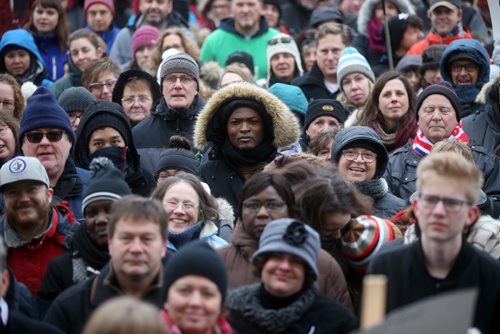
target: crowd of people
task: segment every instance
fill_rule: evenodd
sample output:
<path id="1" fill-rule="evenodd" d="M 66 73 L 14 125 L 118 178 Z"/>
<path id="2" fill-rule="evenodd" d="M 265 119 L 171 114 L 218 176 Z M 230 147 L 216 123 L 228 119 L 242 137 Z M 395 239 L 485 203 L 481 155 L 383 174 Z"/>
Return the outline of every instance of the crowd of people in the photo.
<path id="1" fill-rule="evenodd" d="M 388 282 L 386 314 L 433 295 L 474 287 L 478 292 L 470 327 L 481 333 L 500 333 L 500 45 L 494 33 L 487 0 L 126 0 L 22 0 L 0 4 L 0 333 L 163 333 L 180 334 L 349 333 L 359 328 L 364 277 L 369 274 L 386 275 Z"/>

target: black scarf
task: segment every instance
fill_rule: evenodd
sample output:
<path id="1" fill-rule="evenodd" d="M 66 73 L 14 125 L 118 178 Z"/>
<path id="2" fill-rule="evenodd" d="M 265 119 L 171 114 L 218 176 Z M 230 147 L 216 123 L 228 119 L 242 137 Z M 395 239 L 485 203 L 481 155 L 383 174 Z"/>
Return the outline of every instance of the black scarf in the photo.
<path id="1" fill-rule="evenodd" d="M 265 289 L 261 283 L 257 283 L 239 288 L 230 293 L 227 300 L 226 305 L 230 310 L 238 311 L 250 322 L 256 324 L 261 328 L 270 333 L 279 333 L 284 331 L 291 325 L 296 322 L 310 309 L 314 302 L 316 293 L 313 287 L 305 290 L 296 295 L 293 301 L 287 299 L 287 303 L 283 307 L 277 308 L 267 308 L 263 305 L 271 303 L 276 305 L 276 300 L 266 300 L 270 298 L 277 299 L 279 298 L 272 296 L 268 293 L 261 290 Z M 264 302 L 262 298 L 266 299 Z"/>
<path id="2" fill-rule="evenodd" d="M 204 221 L 199 221 L 199 222 L 189 227 L 185 230 L 181 232 L 177 233 L 172 232 L 168 230 L 168 239 L 178 250 L 187 243 L 199 238 L 200 233 L 204 225 Z"/>
<path id="3" fill-rule="evenodd" d="M 239 165 L 249 166 L 256 165 L 260 163 L 267 162 L 271 161 L 275 156 L 277 152 L 275 147 L 272 142 L 266 141 L 262 141 L 259 145 L 252 149 L 246 150 L 242 150 L 238 149 L 232 145 L 227 137 L 226 137 L 223 143 L 222 149 L 228 160 L 234 164 Z"/>
<path id="4" fill-rule="evenodd" d="M 78 255 L 90 266 L 95 269 L 100 271 L 105 264 L 109 262 L 110 256 L 107 248 L 102 249 L 98 247 L 96 243 L 91 239 L 89 234 L 84 223 L 82 223 L 76 230 L 73 236 L 72 241 L 72 249 L 78 252 Z"/>

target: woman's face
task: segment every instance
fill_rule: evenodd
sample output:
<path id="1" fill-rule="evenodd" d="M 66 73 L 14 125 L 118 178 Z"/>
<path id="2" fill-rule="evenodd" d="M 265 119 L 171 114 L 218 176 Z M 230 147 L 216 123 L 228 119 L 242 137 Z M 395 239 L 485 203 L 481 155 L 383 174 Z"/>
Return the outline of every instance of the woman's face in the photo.
<path id="1" fill-rule="evenodd" d="M 397 6 L 392 3 L 387 1 L 385 7 L 387 19 L 388 20 L 398 15 L 398 10 Z M 376 5 L 374 15 L 381 21 L 383 21 L 383 12 L 382 3 L 380 2 Z"/>
<path id="2" fill-rule="evenodd" d="M 352 73 L 343 78 L 341 83 L 343 91 L 346 97 L 354 106 L 358 107 L 362 107 L 366 102 L 370 94 L 370 80 L 364 75 L 360 73 Z"/>
<path id="3" fill-rule="evenodd" d="M 261 279 L 265 289 L 271 294 L 278 297 L 287 297 L 295 294 L 303 288 L 305 275 L 305 266 L 303 260 L 296 256 L 288 253 L 273 253 L 269 259 L 264 264 L 261 275 Z"/>
<path id="4" fill-rule="evenodd" d="M 139 122 L 150 115 L 150 111 L 152 107 L 153 103 L 152 95 L 148 85 L 144 82 L 140 81 L 130 83 L 126 84 L 123 93 L 122 104 L 124 111 L 130 120 L 135 122 Z"/>
<path id="5" fill-rule="evenodd" d="M 376 170 L 376 154 L 370 150 L 360 147 L 352 147 L 354 148 L 349 148 L 342 151 L 337 167 L 340 174 L 344 180 L 355 182 L 359 182 L 371 180 L 375 176 Z M 366 160 L 372 161 L 368 163 Z"/>
<path id="6" fill-rule="evenodd" d="M 163 199 L 163 205 L 168 215 L 168 230 L 178 234 L 199 221 L 199 210 L 200 202 L 198 194 L 192 186 L 185 182 L 182 181 L 172 185 L 165 193 Z"/>
<path id="7" fill-rule="evenodd" d="M 316 61 L 316 46 L 314 43 L 304 48 L 303 55 L 305 67 L 305 71 L 310 72 L 313 66 Z"/>
<path id="8" fill-rule="evenodd" d="M 110 101 L 112 100 L 112 95 L 117 79 L 117 77 L 112 72 L 108 71 L 107 72 L 103 72 L 98 75 L 96 82 L 90 84 L 89 89 L 92 94 L 99 100 Z"/>
<path id="9" fill-rule="evenodd" d="M 150 64 L 149 62 L 154 46 L 148 46 L 146 45 L 136 50 L 135 57 L 137 64 L 141 70 L 148 71 L 149 69 Z"/>
<path id="10" fill-rule="evenodd" d="M 16 144 L 13 131 L 4 123 L 0 121 L 0 161 L 4 162 L 7 161 L 13 157 L 16 151 Z"/>
<path id="11" fill-rule="evenodd" d="M 166 36 L 165 36 L 163 40 L 162 47 L 162 52 L 172 48 L 176 49 L 181 52 L 186 52 L 183 46 L 181 38 L 176 34 L 170 34 Z"/>
<path id="12" fill-rule="evenodd" d="M 13 76 L 20 76 L 24 74 L 29 69 L 30 65 L 30 55 L 27 50 L 22 48 L 17 48 L 19 49 L 14 49 L 8 52 L 4 56 L 4 62 L 7 73 L 11 74 Z"/>
<path id="13" fill-rule="evenodd" d="M 265 18 L 267 22 L 267 24 L 271 27 L 277 27 L 279 23 L 279 12 L 277 8 L 274 5 L 270 4 L 262 4 L 262 14 Z"/>
<path id="14" fill-rule="evenodd" d="M 211 333 L 214 326 L 221 313 L 222 296 L 215 283 L 205 277 L 191 275 L 181 277 L 174 282 L 169 289 L 165 307 L 168 311 L 174 322 L 178 326 L 182 333 Z"/>
<path id="15" fill-rule="evenodd" d="M 78 68 L 81 71 L 85 70 L 90 62 L 91 61 L 99 58 L 103 55 L 103 50 L 94 46 L 87 38 L 78 38 L 80 39 L 73 40 L 70 44 L 70 55 L 73 62 Z"/>
<path id="16" fill-rule="evenodd" d="M 245 228 L 254 238 L 258 240 L 264 229 L 267 224 L 276 219 L 288 217 L 288 208 L 284 200 L 279 195 L 273 186 L 269 186 L 256 195 L 243 199 L 241 219 L 242 223 Z"/>
<path id="17" fill-rule="evenodd" d="M 387 126 L 391 129 L 396 127 L 403 116 L 408 112 L 409 104 L 409 98 L 405 87 L 402 81 L 398 79 L 394 79 L 387 82 L 381 92 L 379 98 L 379 107 L 380 111 L 383 116 Z"/>
<path id="18" fill-rule="evenodd" d="M 320 232 L 321 237 L 335 239 L 341 239 L 341 229 L 348 224 L 351 219 L 351 214 L 349 213 L 340 212 L 332 213 L 324 213 L 323 221 Z"/>
<path id="19" fill-rule="evenodd" d="M 13 87 L 8 84 L 4 82 L 0 82 L 0 101 L 2 101 L 0 112 L 1 112 L 10 116 L 13 116 L 15 108 L 15 99 Z"/>
<path id="20" fill-rule="evenodd" d="M 33 23 L 39 34 L 44 35 L 42 34 L 47 34 L 52 33 L 55 31 L 59 18 L 59 14 L 55 8 L 48 7 L 36 6 L 33 13 Z"/>

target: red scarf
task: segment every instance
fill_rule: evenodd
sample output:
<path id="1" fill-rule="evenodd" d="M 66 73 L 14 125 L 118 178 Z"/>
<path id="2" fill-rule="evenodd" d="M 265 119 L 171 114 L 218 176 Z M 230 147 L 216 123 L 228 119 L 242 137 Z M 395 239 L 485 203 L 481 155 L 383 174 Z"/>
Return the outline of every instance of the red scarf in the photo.
<path id="1" fill-rule="evenodd" d="M 176 325 L 166 309 L 161 310 L 161 315 L 168 329 L 168 333 L 173 334 L 182 334 L 182 330 Z M 221 316 L 220 316 L 217 321 L 213 329 L 212 333 L 219 334 L 234 334 L 228 322 Z"/>
<path id="2" fill-rule="evenodd" d="M 431 143 L 425 136 L 419 128 L 413 142 L 412 148 L 415 152 L 417 154 L 424 157 L 430 152 L 434 144 Z M 459 122 L 448 139 L 449 140 L 457 140 L 464 143 L 469 144 L 469 138 L 465 132 L 463 131 L 461 122 Z"/>

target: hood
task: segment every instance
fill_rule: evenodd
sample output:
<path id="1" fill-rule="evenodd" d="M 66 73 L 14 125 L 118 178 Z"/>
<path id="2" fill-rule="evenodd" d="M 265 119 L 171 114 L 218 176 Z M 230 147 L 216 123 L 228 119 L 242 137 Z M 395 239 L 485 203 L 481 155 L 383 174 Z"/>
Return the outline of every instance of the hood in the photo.
<path id="1" fill-rule="evenodd" d="M 444 51 L 440 61 L 440 71 L 445 81 L 452 83 L 450 72 L 450 64 L 449 60 L 452 55 L 461 52 L 469 53 L 480 62 L 480 72 L 475 87 L 480 88 L 489 81 L 489 74 L 490 64 L 489 57 L 485 48 L 481 45 L 479 41 L 472 39 L 458 39 L 449 44 Z"/>
<path id="2" fill-rule="evenodd" d="M 495 89 L 498 92 L 498 88 L 496 87 L 500 80 L 500 76 L 497 76 L 497 77 L 487 83 L 481 88 L 480 92 L 477 96 L 475 101 L 476 103 L 487 104 L 498 104 L 499 100 L 498 93 L 496 94 L 494 92 Z"/>
<path id="3" fill-rule="evenodd" d="M 364 126 L 352 126 L 352 127 L 341 129 L 335 137 L 331 155 L 331 159 L 334 163 L 338 163 L 342 150 L 352 144 L 358 144 L 362 147 L 369 146 L 375 148 L 377 155 L 377 166 L 374 178 L 380 178 L 385 171 L 389 158 L 388 153 L 382 141 L 376 132 L 371 128 Z"/>
<path id="4" fill-rule="evenodd" d="M 233 229 L 234 229 L 234 223 L 235 217 L 234 210 L 230 203 L 225 199 L 221 197 L 215 199 L 217 203 L 219 218 L 221 220 L 226 220 L 229 226 Z"/>
<path id="5" fill-rule="evenodd" d="M 4 54 L 4 48 L 9 45 L 14 45 L 22 47 L 26 49 L 32 53 L 42 64 L 45 68 L 47 67 L 43 59 L 40 54 L 33 37 L 29 32 L 23 29 L 14 29 L 6 32 L 3 36 L 0 42 L 0 63 L 3 72 L 4 68 L 3 60 Z"/>
<path id="6" fill-rule="evenodd" d="M 363 35 L 368 35 L 368 29 L 369 23 L 374 13 L 375 7 L 381 0 L 366 0 L 363 4 L 360 9 L 357 21 L 358 32 Z M 400 13 L 407 13 L 411 15 L 415 13 L 413 6 L 409 0 L 389 0 L 393 3 L 398 7 Z"/>
<path id="7" fill-rule="evenodd" d="M 238 82 L 225 87 L 214 94 L 209 100 L 199 115 L 196 122 L 194 134 L 194 141 L 195 145 L 198 149 L 203 150 L 207 147 L 208 142 L 211 142 L 213 138 L 209 138 L 208 126 L 213 116 L 229 101 L 237 99 L 245 99 L 254 100 L 263 104 L 272 121 L 274 138 L 273 144 L 277 149 L 286 148 L 298 141 L 300 136 L 300 130 L 298 122 L 296 118 L 285 104 L 275 96 L 267 91 L 255 85 L 248 83 Z"/>
<path id="8" fill-rule="evenodd" d="M 129 121 L 124 112 L 116 111 L 121 110 L 121 106 L 117 105 L 114 102 L 100 101 L 99 108 L 93 107 L 95 103 L 87 108 L 82 117 L 76 132 L 76 141 L 73 147 L 73 155 L 76 163 L 84 168 L 88 168 L 90 163 L 89 158 L 88 143 L 84 142 L 86 137 L 90 138 L 89 129 L 89 123 L 98 115 L 112 115 L 122 123 L 121 127 L 126 129 L 126 133 L 122 135 L 128 148 L 127 151 L 127 158 L 128 162 L 135 171 L 140 170 L 140 164 L 139 155 L 134 143 L 131 129 Z"/>
<path id="9" fill-rule="evenodd" d="M 133 77 L 137 77 L 144 80 L 149 84 L 154 105 L 162 96 L 159 85 L 155 79 L 149 74 L 141 70 L 131 69 L 125 71 L 120 74 L 113 89 L 112 100 L 114 102 L 121 105 L 125 86 L 129 79 Z"/>

